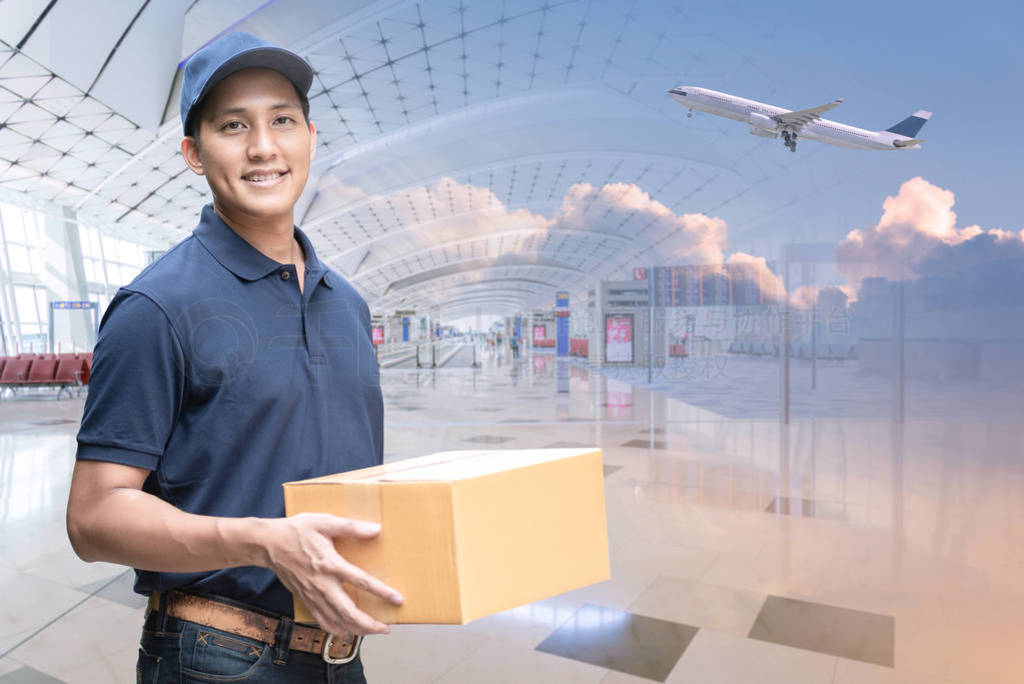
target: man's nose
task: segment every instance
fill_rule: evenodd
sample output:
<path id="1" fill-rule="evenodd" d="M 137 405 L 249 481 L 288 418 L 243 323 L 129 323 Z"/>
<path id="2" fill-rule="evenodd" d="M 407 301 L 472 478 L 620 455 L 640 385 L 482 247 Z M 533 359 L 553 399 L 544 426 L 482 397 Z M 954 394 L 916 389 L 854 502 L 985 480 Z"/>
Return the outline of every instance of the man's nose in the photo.
<path id="1" fill-rule="evenodd" d="M 255 124 L 250 131 L 248 156 L 255 158 L 266 158 L 274 156 L 276 152 L 276 145 L 270 127 L 262 124 Z"/>

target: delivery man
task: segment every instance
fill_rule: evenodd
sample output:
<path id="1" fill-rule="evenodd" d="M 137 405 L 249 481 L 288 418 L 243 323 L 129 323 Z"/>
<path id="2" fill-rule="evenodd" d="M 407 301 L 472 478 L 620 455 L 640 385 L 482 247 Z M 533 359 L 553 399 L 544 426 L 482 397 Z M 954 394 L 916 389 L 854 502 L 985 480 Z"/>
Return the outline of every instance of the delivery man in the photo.
<path id="1" fill-rule="evenodd" d="M 347 282 L 318 259 L 307 236 L 294 226 L 293 208 L 305 185 L 316 144 L 316 128 L 307 118 L 312 69 L 301 57 L 247 34 L 234 32 L 201 49 L 185 64 L 181 91 L 182 153 L 190 170 L 205 177 L 213 196 L 193 232 L 117 293 L 105 313 L 96 348 L 67 511 L 68 535 L 81 559 L 125 564 L 136 569 L 135 591 L 150 595 L 137 664 L 141 682 L 177 682 L 184 679 L 265 682 L 365 682 L 357 648 L 363 635 L 389 632 L 388 627 L 359 610 L 342 588 L 345 582 L 400 605 L 400 593 L 349 563 L 334 550 L 335 538 L 368 539 L 380 534 L 378 525 L 313 513 L 284 518 L 283 483 L 382 463 L 383 407 L 366 303 Z M 293 623 L 293 595 L 310 608 L 318 626 Z"/>

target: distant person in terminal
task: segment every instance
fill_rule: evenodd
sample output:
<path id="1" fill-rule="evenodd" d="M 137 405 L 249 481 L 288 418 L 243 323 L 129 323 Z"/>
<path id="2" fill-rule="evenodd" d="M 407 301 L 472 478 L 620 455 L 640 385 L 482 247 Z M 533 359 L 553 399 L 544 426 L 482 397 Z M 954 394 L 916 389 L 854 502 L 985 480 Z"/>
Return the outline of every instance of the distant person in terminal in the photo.
<path id="1" fill-rule="evenodd" d="M 316 128 L 307 118 L 312 69 L 301 57 L 244 33 L 233 33 L 199 50 L 185 65 L 181 90 L 182 152 L 190 170 L 205 177 L 214 196 L 192 233 L 115 295 L 101 325 L 67 510 L 68 534 L 77 553 L 85 560 L 120 563 L 136 569 L 135 590 L 150 596 L 138 659 L 139 681 L 365 682 L 358 650 L 362 635 L 389 632 L 388 627 L 359 610 L 342 588 L 348 582 L 400 606 L 399 593 L 345 560 L 334 549 L 335 538 L 369 539 L 379 534 L 379 525 L 311 513 L 284 518 L 283 483 L 382 463 L 383 407 L 367 304 L 343 278 L 319 261 L 306 235 L 294 226 L 294 207 L 305 185 L 316 145 Z M 293 594 L 310 608 L 319 625 L 306 626 L 293 623 Z"/>

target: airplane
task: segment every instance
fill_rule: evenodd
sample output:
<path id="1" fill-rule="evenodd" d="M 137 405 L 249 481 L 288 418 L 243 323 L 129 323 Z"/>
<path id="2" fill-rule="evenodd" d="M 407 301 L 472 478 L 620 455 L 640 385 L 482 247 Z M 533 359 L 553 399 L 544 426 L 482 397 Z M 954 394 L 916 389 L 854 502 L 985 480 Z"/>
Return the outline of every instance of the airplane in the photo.
<path id="1" fill-rule="evenodd" d="M 933 113 L 921 110 L 884 131 L 870 131 L 821 118 L 821 115 L 842 103 L 842 98 L 816 107 L 793 111 L 709 89 L 689 86 L 680 86 L 668 91 L 672 98 L 687 108 L 689 118 L 693 109 L 750 124 L 750 134 L 768 138 L 782 138 L 786 146 L 795 153 L 798 136 L 841 147 L 872 150 L 918 149 L 924 140 L 915 137 Z"/>

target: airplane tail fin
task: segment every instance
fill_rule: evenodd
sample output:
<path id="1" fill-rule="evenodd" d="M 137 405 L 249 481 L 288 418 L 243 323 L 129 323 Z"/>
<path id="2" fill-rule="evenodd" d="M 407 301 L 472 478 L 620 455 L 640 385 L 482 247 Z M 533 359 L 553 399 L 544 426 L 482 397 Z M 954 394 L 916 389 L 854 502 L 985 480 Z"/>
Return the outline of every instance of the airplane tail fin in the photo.
<path id="1" fill-rule="evenodd" d="M 905 136 L 909 138 L 914 138 L 919 132 L 924 125 L 930 118 L 933 113 L 923 110 L 919 110 L 909 117 L 889 128 L 886 131 L 899 135 Z"/>

